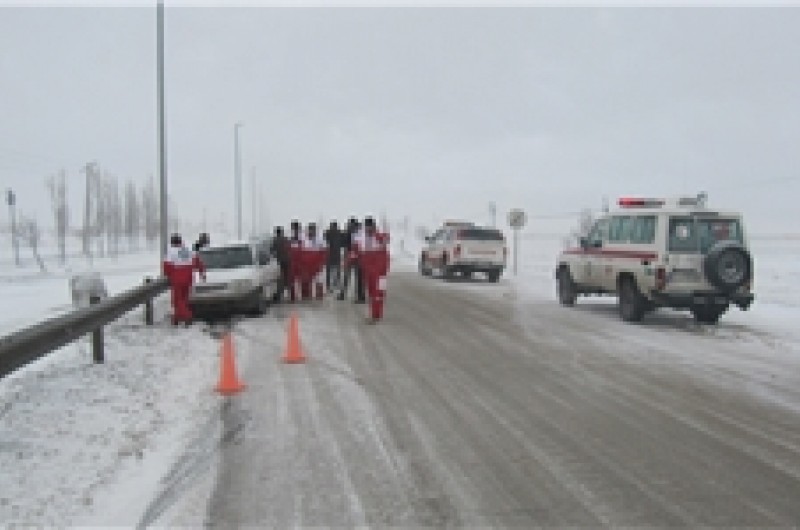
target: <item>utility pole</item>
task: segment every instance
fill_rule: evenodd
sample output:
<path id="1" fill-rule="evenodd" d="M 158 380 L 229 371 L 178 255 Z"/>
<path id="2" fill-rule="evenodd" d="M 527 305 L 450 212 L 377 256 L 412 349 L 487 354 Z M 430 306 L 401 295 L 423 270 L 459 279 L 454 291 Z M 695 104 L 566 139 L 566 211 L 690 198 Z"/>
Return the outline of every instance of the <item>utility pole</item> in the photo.
<path id="1" fill-rule="evenodd" d="M 165 120 L 164 81 L 164 6 L 163 1 L 159 0 L 157 7 L 157 72 L 158 126 L 159 166 L 160 194 L 160 253 L 161 263 L 165 260 L 167 252 L 168 230 L 168 212 L 167 189 Z"/>
<path id="2" fill-rule="evenodd" d="M 9 207 L 10 219 L 11 223 L 10 227 L 11 231 L 12 247 L 16 266 L 20 267 L 19 254 L 19 248 L 17 236 L 15 207 L 16 199 L 14 192 L 9 187 L 6 194 L 7 203 Z"/>
<path id="3" fill-rule="evenodd" d="M 239 140 L 239 130 L 242 125 L 241 121 L 234 124 L 234 167 L 235 189 L 235 207 L 237 239 L 242 240 L 242 208 L 241 185 L 241 166 Z"/>
<path id="4" fill-rule="evenodd" d="M 491 218 L 491 225 L 493 228 L 496 227 L 496 205 L 494 201 L 493 201 L 489 203 L 489 210 Z"/>

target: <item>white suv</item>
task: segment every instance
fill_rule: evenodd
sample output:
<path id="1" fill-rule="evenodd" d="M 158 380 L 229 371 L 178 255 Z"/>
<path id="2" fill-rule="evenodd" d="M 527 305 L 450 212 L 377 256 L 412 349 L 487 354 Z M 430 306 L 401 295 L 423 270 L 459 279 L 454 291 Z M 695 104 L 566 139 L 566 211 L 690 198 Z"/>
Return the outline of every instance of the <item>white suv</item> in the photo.
<path id="1" fill-rule="evenodd" d="M 705 195 L 694 198 L 683 197 L 671 200 L 634 198 L 619 199 L 619 210 L 604 215 L 595 222 L 587 237 L 581 238 L 579 247 L 565 250 L 559 255 L 556 273 L 558 298 L 562 305 L 572 306 L 578 295 L 609 294 L 618 296 L 621 317 L 627 321 L 640 321 L 647 311 L 662 307 L 690 310 L 697 321 L 703 323 L 716 323 L 731 303 L 746 311 L 755 298 L 752 291 L 753 265 L 740 213 L 715 210 L 705 207 Z"/>
<path id="2" fill-rule="evenodd" d="M 275 299 L 278 287 L 279 267 L 277 263 L 262 246 L 243 242 L 236 242 L 225 245 L 204 247 L 198 253 L 206 269 L 206 281 L 194 284 L 190 293 L 189 302 L 193 312 L 201 314 L 241 311 L 263 314 L 267 309 L 270 302 Z"/>
<path id="3" fill-rule="evenodd" d="M 450 278 L 457 274 L 470 278 L 476 272 L 485 273 L 490 282 L 497 282 L 505 268 L 507 251 L 505 239 L 501 231 L 495 228 L 478 226 L 468 222 L 457 222 L 451 221 L 446 223 L 431 236 L 426 237 L 427 246 L 421 252 L 418 269 L 423 276 L 430 276 L 437 272 L 441 277 Z"/>

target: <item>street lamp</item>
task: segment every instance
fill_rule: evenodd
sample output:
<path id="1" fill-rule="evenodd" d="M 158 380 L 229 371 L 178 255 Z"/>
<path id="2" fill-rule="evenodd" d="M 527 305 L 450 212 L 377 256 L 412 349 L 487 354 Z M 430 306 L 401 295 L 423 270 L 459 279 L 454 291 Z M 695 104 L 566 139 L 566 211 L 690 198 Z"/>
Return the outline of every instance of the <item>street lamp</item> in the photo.
<path id="1" fill-rule="evenodd" d="M 157 3 L 157 97 L 159 176 L 160 218 L 160 251 L 161 263 L 165 260 L 167 252 L 168 228 L 167 174 L 166 155 L 165 107 L 164 86 L 164 5 L 162 0 Z"/>
<path id="2" fill-rule="evenodd" d="M 241 167 L 241 158 L 239 142 L 239 129 L 244 125 L 240 122 L 234 123 L 234 167 L 236 206 L 236 215 L 237 239 L 242 240 L 242 212 Z"/>

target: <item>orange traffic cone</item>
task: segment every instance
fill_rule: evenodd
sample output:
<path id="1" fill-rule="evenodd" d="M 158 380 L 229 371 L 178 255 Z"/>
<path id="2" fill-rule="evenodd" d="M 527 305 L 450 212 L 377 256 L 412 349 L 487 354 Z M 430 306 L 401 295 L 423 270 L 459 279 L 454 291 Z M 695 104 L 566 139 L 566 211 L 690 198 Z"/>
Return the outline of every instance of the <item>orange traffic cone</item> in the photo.
<path id="1" fill-rule="evenodd" d="M 239 380 L 236 372 L 234 348 L 233 341 L 229 332 L 223 336 L 220 366 L 220 378 L 215 390 L 219 393 L 225 395 L 232 395 L 237 393 L 244 389 L 245 385 Z"/>
<path id="2" fill-rule="evenodd" d="M 287 341 L 287 345 L 285 354 L 283 358 L 283 363 L 290 363 L 294 364 L 299 363 L 304 363 L 306 359 L 301 347 L 298 328 L 298 323 L 296 314 L 292 313 L 290 320 Z"/>

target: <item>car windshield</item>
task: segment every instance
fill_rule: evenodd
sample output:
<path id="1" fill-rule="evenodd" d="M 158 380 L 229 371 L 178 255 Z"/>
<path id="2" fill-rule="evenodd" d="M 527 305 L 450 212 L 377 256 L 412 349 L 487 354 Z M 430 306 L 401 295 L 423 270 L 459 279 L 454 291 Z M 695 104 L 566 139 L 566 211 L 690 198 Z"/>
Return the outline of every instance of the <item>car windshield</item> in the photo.
<path id="1" fill-rule="evenodd" d="M 457 235 L 460 240 L 484 241 L 503 241 L 504 237 L 500 231 L 495 229 L 467 228 L 469 229 L 460 229 Z"/>
<path id="2" fill-rule="evenodd" d="M 229 269 L 242 266 L 253 265 L 253 255 L 251 249 L 247 246 L 238 246 L 234 247 L 214 248 L 207 248 L 200 251 L 200 258 L 207 269 Z"/>
<path id="3" fill-rule="evenodd" d="M 721 241 L 736 241 L 743 244 L 743 236 L 739 219 L 687 217 L 674 217 L 670 219 L 669 234 L 669 251 L 674 252 L 699 252 L 705 254 L 712 246 Z"/>

